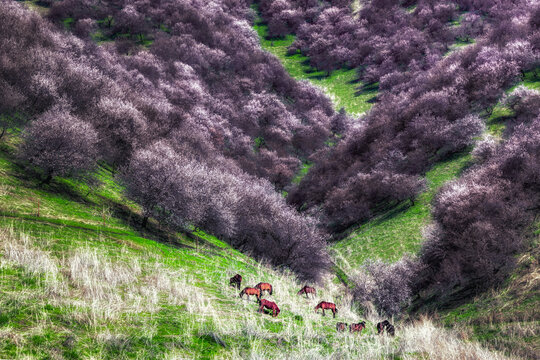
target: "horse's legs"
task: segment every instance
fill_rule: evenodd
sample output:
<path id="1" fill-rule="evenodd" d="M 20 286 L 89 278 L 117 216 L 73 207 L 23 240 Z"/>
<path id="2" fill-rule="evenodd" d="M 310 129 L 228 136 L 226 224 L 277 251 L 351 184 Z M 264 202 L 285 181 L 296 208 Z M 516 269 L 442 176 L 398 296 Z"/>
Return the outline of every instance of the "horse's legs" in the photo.
<path id="1" fill-rule="evenodd" d="M 323 310 L 323 316 L 325 316 L 325 309 L 323 307 L 322 312 Z"/>
<path id="2" fill-rule="evenodd" d="M 336 310 L 332 309 L 333 314 L 333 318 L 335 318 L 335 311 Z"/>

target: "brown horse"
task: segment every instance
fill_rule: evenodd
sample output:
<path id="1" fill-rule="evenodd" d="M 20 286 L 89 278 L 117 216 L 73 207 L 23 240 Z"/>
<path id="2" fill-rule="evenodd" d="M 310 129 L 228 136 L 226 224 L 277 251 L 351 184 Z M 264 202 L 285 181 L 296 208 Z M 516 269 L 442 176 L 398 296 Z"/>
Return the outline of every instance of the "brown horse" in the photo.
<path id="1" fill-rule="evenodd" d="M 395 334 L 395 329 L 393 325 L 387 320 L 385 320 L 382 322 L 377 323 L 376 328 L 377 326 L 377 333 L 379 334 L 383 334 L 385 330 L 389 335 L 394 336 Z"/>
<path id="2" fill-rule="evenodd" d="M 230 278 L 230 286 L 236 286 L 239 291 L 240 289 L 242 280 L 242 276 L 238 274 L 237 274 Z"/>
<path id="3" fill-rule="evenodd" d="M 273 293 L 273 289 L 271 284 L 267 283 L 260 282 L 254 287 L 258 289 L 261 291 L 261 295 L 264 291 L 268 291 L 271 296 Z"/>
<path id="4" fill-rule="evenodd" d="M 247 295 L 249 301 L 249 296 L 254 295 L 257 297 L 257 300 L 260 300 L 261 295 L 261 291 L 260 290 L 256 288 L 246 287 L 241 291 L 239 296 L 240 296 L 242 299 L 244 294 Z"/>
<path id="5" fill-rule="evenodd" d="M 265 307 L 266 308 L 272 310 L 273 315 L 271 316 L 276 317 L 280 312 L 280 310 L 276 303 L 274 302 L 263 299 L 260 299 L 259 302 L 260 306 L 258 312 L 263 312 Z"/>
<path id="6" fill-rule="evenodd" d="M 308 294 L 312 294 L 314 298 L 316 295 L 316 289 L 312 287 L 306 285 L 296 294 L 299 295 L 305 294 L 307 299 L 308 298 L 309 298 Z"/>
<path id="7" fill-rule="evenodd" d="M 336 329 L 338 332 L 342 332 L 346 330 L 347 324 L 342 322 L 338 322 L 336 325 Z"/>
<path id="8" fill-rule="evenodd" d="M 361 331 L 366 328 L 364 320 L 362 322 L 354 324 L 354 323 L 349 326 L 349 330 L 351 333 L 354 332 L 361 332 Z"/>
<path id="9" fill-rule="evenodd" d="M 335 319 L 335 316 L 338 311 L 335 304 L 333 303 L 322 301 L 315 307 L 315 311 L 317 314 L 318 309 L 322 309 L 323 311 L 323 316 L 325 316 L 325 309 L 328 309 L 332 311 L 333 312 L 333 316 Z"/>

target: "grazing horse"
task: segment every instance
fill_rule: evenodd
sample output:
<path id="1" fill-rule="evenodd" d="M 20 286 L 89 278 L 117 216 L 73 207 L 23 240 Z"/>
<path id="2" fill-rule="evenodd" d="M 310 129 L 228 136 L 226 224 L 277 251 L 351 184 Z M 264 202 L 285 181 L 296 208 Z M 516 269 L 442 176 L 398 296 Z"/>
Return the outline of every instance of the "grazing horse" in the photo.
<path id="1" fill-rule="evenodd" d="M 380 334 L 382 334 L 385 330 L 389 335 L 394 336 L 395 334 L 395 329 L 393 325 L 387 320 L 385 320 L 382 322 L 377 323 L 377 333 Z"/>
<path id="2" fill-rule="evenodd" d="M 273 317 L 277 317 L 278 313 L 279 315 L 280 310 L 276 303 L 274 302 L 263 299 L 260 299 L 259 302 L 260 306 L 258 312 L 263 312 L 265 307 L 266 308 L 272 310 L 273 314 Z"/>
<path id="3" fill-rule="evenodd" d="M 354 332 L 361 332 L 361 331 L 366 328 L 364 320 L 362 322 L 354 324 L 354 323 L 349 326 L 349 330 L 351 333 Z"/>
<path id="4" fill-rule="evenodd" d="M 258 289 L 261 291 L 261 295 L 264 291 L 268 291 L 271 296 L 273 293 L 273 289 L 271 284 L 267 283 L 260 282 L 254 287 Z"/>
<path id="5" fill-rule="evenodd" d="M 333 316 L 335 319 L 335 316 L 338 311 L 335 304 L 333 303 L 322 301 L 315 307 L 315 311 L 317 314 L 317 312 L 320 307 L 323 311 L 323 316 L 325 316 L 325 309 L 328 309 L 332 311 L 333 312 Z"/>
<path id="6" fill-rule="evenodd" d="M 238 274 L 237 274 L 230 278 L 230 286 L 236 286 L 239 291 L 240 289 L 242 280 L 242 276 Z"/>
<path id="7" fill-rule="evenodd" d="M 342 332 L 346 330 L 347 324 L 342 322 L 338 322 L 336 325 L 336 329 L 338 332 Z"/>
<path id="8" fill-rule="evenodd" d="M 244 294 L 247 295 L 249 301 L 249 296 L 254 295 L 257 297 L 257 300 L 260 300 L 261 295 L 261 291 L 260 290 L 256 288 L 246 287 L 241 291 L 239 296 L 240 296 L 242 299 Z"/>
<path id="9" fill-rule="evenodd" d="M 313 294 L 313 297 L 317 296 L 316 295 L 316 289 L 312 287 L 306 285 L 296 294 L 299 295 L 305 294 L 307 298 L 309 298 L 308 294 Z"/>

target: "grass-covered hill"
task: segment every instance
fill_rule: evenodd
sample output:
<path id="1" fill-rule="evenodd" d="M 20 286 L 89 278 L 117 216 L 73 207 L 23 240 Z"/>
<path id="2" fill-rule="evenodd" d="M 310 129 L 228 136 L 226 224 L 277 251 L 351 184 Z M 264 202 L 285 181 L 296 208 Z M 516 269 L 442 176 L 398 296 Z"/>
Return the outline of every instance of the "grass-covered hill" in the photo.
<path id="1" fill-rule="evenodd" d="M 99 184 L 89 187 L 84 183 L 57 177 L 51 184 L 43 186 L 13 160 L 13 143 L 18 136 L 11 134 L 0 150 L 0 200 L 2 215 L 0 219 L 1 266 L 0 287 L 0 357 L 18 359 L 128 359 L 247 359 L 341 359 L 357 358 L 374 359 L 466 358 L 495 359 L 499 356 L 436 326 L 428 318 L 406 324 L 398 322 L 396 338 L 376 336 L 375 323 L 381 319 L 373 315 L 363 316 L 358 313 L 344 287 L 330 278 L 318 290 L 316 298 L 310 299 L 295 295 L 302 285 L 288 270 L 279 271 L 255 261 L 212 236 L 202 233 L 192 236 L 171 232 L 152 221 L 146 230 L 141 230 L 140 208 L 125 198 L 110 169 L 101 167 L 98 174 Z M 277 318 L 258 313 L 255 298 L 240 300 L 237 290 L 229 286 L 229 277 L 237 273 L 242 274 L 245 286 L 268 280 L 274 287 L 274 295 L 265 297 L 279 304 L 281 312 Z M 362 334 L 336 333 L 336 321 L 356 322 L 367 319 L 367 328 Z M 314 313 L 313 308 L 320 300 L 335 301 L 339 311 L 336 318 Z"/>
<path id="2" fill-rule="evenodd" d="M 374 1 L 348 8 L 349 2 L 251 1 L 116 1 L 25 1 L 1 3 L 0 41 L 8 56 L 0 55 L 0 199 L 0 358 L 73 359 L 199 359 L 537 359 L 540 351 L 538 236 L 535 201 L 538 117 L 539 80 L 536 60 L 539 36 L 532 6 L 455 1 Z M 274 286 L 274 295 L 265 295 L 282 309 L 278 317 L 258 313 L 255 299 L 240 299 L 228 278 L 240 272 L 247 287 L 265 280 Z M 313 308 L 321 300 L 336 302 L 339 311 L 336 318 L 314 313 Z M 367 328 L 360 334 L 336 332 L 337 321 L 351 323 L 366 320 Z M 376 335 L 375 324 L 388 317 L 397 327 L 396 337 Z M 318 289 L 315 299 L 298 296 L 297 291 L 307 283 Z M 404 255 L 414 257 L 409 263 L 402 277 L 395 273 Z M 486 289 L 471 279 L 501 280 Z M 498 24 L 504 16 L 513 17 L 514 23 Z M 366 275 L 377 264 L 379 277 Z M 495 258 L 511 270 L 491 265 Z M 481 247 L 484 238 L 496 240 Z M 500 219 L 517 220 L 502 225 Z"/>

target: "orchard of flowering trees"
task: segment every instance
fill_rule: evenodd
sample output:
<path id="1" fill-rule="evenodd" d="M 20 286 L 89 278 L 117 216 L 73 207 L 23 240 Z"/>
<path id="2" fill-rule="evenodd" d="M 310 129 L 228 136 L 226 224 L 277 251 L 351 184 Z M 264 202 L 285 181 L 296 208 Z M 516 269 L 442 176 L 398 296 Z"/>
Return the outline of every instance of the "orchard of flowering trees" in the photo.
<path id="1" fill-rule="evenodd" d="M 82 0 L 40 1 L 50 7 L 45 19 L 12 0 L 0 2 L 0 140 L 10 128 L 23 128 L 19 157 L 25 165 L 37 168 L 44 185 L 56 176 L 91 175 L 99 160 L 114 166 L 129 196 L 141 205 L 145 224 L 150 216 L 173 228 L 189 231 L 197 227 L 220 237 L 236 247 L 278 265 L 290 266 L 302 279 L 317 280 L 330 265 L 324 239 L 341 236 L 346 230 L 397 204 L 412 203 L 425 186 L 423 175 L 435 163 L 472 146 L 485 131 L 484 120 L 499 100 L 513 112 L 503 141 L 484 136 L 472 152 L 476 163 L 461 179 L 445 186 L 433 204 L 433 221 L 418 263 L 406 261 L 390 268 L 376 262 L 366 267 L 367 278 L 356 281 L 366 290 L 355 292 L 358 299 L 373 295 L 381 311 L 396 313 L 413 290 L 446 291 L 438 285 L 476 287 L 497 282 L 512 265 L 512 256 L 522 248 L 525 231 L 537 209 L 538 92 L 521 87 L 505 94 L 527 71 L 538 72 L 540 61 L 540 7 L 526 0 L 497 1 L 477 0 L 364 0 L 356 13 L 346 0 L 260 0 L 257 8 L 269 28 L 270 37 L 297 35 L 288 52 L 307 55 L 312 66 L 328 72 L 344 67 L 356 68 L 361 81 L 379 88 L 374 108 L 354 121 L 344 111 L 336 113 L 329 98 L 308 83 L 292 79 L 277 59 L 262 50 L 252 24 L 256 15 L 248 0 Z M 306 160 L 314 164 L 298 185 L 291 182 Z M 456 41 L 470 44 L 461 50 L 449 51 Z"/>
<path id="2" fill-rule="evenodd" d="M 473 154 L 478 163 L 461 179 L 445 187 L 434 203 L 434 224 L 427 233 L 427 240 L 413 276 L 417 281 L 413 286 L 416 291 L 428 289 L 446 291 L 455 287 L 481 289 L 503 278 L 514 262 L 513 256 L 522 248 L 527 227 L 538 208 L 537 166 L 535 162 L 535 122 L 540 104 L 537 92 L 521 87 L 505 97 L 504 92 L 519 80 L 526 71 L 538 72 L 540 57 L 540 5 L 526 1 L 461 1 L 431 0 L 421 1 L 377 0 L 364 2 L 355 14 L 349 3 L 341 1 L 261 0 L 260 9 L 272 36 L 296 33 L 296 40 L 289 50 L 307 55 L 312 66 L 329 72 L 342 67 L 357 68 L 360 79 L 366 83 L 377 83 L 380 91 L 376 105 L 361 120 L 361 124 L 344 132 L 341 141 L 333 148 L 320 150 L 311 157 L 314 165 L 300 184 L 289 192 L 288 201 L 300 210 L 318 216 L 323 226 L 332 234 L 337 234 L 400 202 L 411 201 L 423 188 L 421 176 L 433 163 L 471 146 L 484 129 L 482 116 L 488 115 L 500 98 L 515 114 L 507 123 L 507 141 L 500 143 L 487 136 L 476 145 Z M 451 44 L 457 41 L 473 43 L 473 44 L 447 55 Z M 392 312 L 389 307 L 379 304 L 383 311 Z"/>
<path id="3" fill-rule="evenodd" d="M 538 47 L 532 41 L 536 33 L 531 8 L 517 2 L 510 4 L 505 2 L 488 8 L 479 5 L 478 12 L 482 13 L 489 25 L 475 43 L 444 57 L 439 54 L 431 56 L 427 50 L 422 50 L 424 64 L 394 66 L 386 73 L 373 79 L 379 81 L 378 103 L 361 120 L 362 124 L 344 135 L 341 142 L 335 148 L 319 150 L 312 158 L 315 164 L 297 188 L 289 192 L 288 201 L 298 208 L 320 216 L 325 228 L 333 233 L 338 233 L 357 223 L 367 220 L 377 212 L 405 201 L 412 201 L 423 187 L 421 177 L 431 164 L 471 145 L 474 138 L 484 131 L 483 119 L 478 114 L 489 113 L 506 89 L 519 80 L 521 73 L 536 66 L 539 56 Z M 418 2 L 414 12 L 428 6 L 439 9 L 430 15 L 440 19 L 439 12 L 452 19 L 452 10 L 435 2 Z M 388 6 L 396 13 L 410 14 L 397 2 L 371 2 L 380 10 Z M 362 9 L 354 23 L 369 23 L 370 17 L 362 14 L 370 9 L 369 5 Z M 334 8 L 323 9 L 318 20 L 327 22 Z M 330 31 L 339 25 L 335 24 L 321 28 Z M 335 21 L 345 21 L 345 16 L 335 15 Z M 361 75 L 372 65 L 364 65 Z M 410 53 L 403 58 L 411 59 L 415 56 Z M 306 40 L 310 45 L 318 40 Z M 364 31 L 369 32 L 369 26 L 365 25 Z M 400 35 L 408 30 L 394 32 Z M 497 37 L 503 31 L 504 38 Z M 417 21 L 417 16 L 409 20 Z M 344 8 L 340 12 L 350 11 Z M 382 65 L 374 67 L 380 70 Z"/>
<path id="4" fill-rule="evenodd" d="M 0 90 L 2 97 L 0 131 L 26 123 L 19 155 L 28 165 L 40 169 L 43 183 L 48 183 L 53 177 L 89 174 L 101 160 L 117 168 L 126 187 L 127 195 L 141 204 L 145 215 L 181 229 L 202 228 L 228 241 L 234 246 L 279 265 L 287 265 L 305 279 L 317 279 L 329 264 L 323 235 L 312 221 L 288 206 L 277 191 L 287 186 L 305 158 L 322 147 L 332 136 L 332 125 L 348 120 L 333 111 L 330 101 L 319 90 L 290 78 L 278 61 L 261 50 L 255 33 L 248 22 L 252 13 L 240 2 L 189 2 L 177 0 L 148 1 L 52 1 L 48 18 L 59 23 L 67 17 L 73 18 L 73 36 L 12 0 L 0 3 Z M 97 30 L 114 40 L 98 46 L 91 39 Z M 152 39 L 146 49 L 140 43 L 140 39 Z"/>

